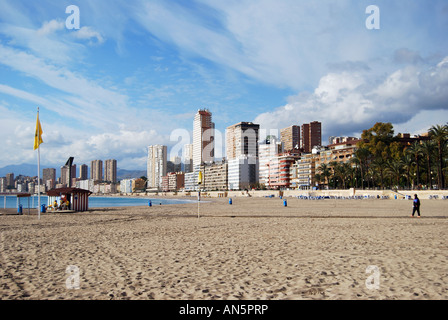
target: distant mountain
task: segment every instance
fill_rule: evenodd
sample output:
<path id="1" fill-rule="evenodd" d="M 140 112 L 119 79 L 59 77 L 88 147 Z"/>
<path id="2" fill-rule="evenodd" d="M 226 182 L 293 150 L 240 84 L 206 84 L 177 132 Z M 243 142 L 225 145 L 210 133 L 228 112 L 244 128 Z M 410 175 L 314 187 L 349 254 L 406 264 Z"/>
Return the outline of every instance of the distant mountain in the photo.
<path id="1" fill-rule="evenodd" d="M 5 177 L 9 173 L 14 173 L 15 178 L 19 175 L 28 176 L 32 177 L 37 176 L 37 164 L 22 164 L 20 165 L 10 165 L 0 168 L 0 177 Z M 121 169 L 117 168 L 117 179 L 119 180 L 126 179 L 139 178 L 142 176 L 146 176 L 147 174 L 146 170 L 131 170 Z M 58 179 L 60 176 L 60 167 L 50 166 L 41 166 L 41 170 L 45 168 L 56 168 L 56 175 Z M 41 173 L 42 176 L 42 170 Z"/>
<path id="2" fill-rule="evenodd" d="M 15 178 L 19 175 L 28 176 L 32 177 L 37 176 L 37 164 L 21 164 L 19 165 L 9 165 L 2 168 L 0 168 L 0 177 L 4 177 L 9 173 L 14 173 Z M 45 168 L 50 168 L 52 167 L 46 166 L 41 166 L 41 170 Z M 61 175 L 59 174 L 57 173 L 57 176 Z"/>
<path id="3" fill-rule="evenodd" d="M 118 180 L 127 179 L 139 178 L 142 176 L 147 176 L 147 171 L 145 170 L 131 170 L 119 169 L 118 167 L 117 172 L 117 178 Z"/>

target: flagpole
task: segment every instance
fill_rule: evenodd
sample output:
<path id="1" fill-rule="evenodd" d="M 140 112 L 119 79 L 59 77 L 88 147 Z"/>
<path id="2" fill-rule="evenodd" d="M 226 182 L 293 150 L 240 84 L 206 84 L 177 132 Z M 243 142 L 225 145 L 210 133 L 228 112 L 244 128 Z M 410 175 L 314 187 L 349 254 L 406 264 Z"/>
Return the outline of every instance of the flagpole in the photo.
<path id="1" fill-rule="evenodd" d="M 40 220 L 40 203 L 40 145 L 38 148 L 38 219 Z"/>
<path id="2" fill-rule="evenodd" d="M 38 150 L 38 209 L 37 207 L 38 213 L 38 218 L 40 221 L 40 202 L 41 204 L 40 197 L 40 145 L 39 143 Z M 37 115 L 39 120 L 39 106 L 37 109 L 38 115 Z M 40 124 L 40 119 L 39 122 Z"/>

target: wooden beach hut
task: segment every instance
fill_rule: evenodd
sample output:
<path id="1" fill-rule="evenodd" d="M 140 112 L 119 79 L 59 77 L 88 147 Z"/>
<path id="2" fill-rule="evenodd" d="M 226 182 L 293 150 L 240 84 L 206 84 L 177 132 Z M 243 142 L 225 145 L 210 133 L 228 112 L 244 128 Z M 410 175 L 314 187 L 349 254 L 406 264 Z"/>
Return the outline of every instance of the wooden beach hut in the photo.
<path id="1" fill-rule="evenodd" d="M 21 205 L 20 200 L 22 198 L 28 198 L 28 212 L 29 214 L 30 206 L 30 200 L 31 194 L 29 193 L 0 193 L 0 196 L 4 196 L 4 209 L 6 209 L 6 196 L 16 196 L 17 198 L 17 209 L 19 214 L 19 206 Z M 21 211 L 20 213 L 22 213 Z"/>
<path id="2" fill-rule="evenodd" d="M 92 192 L 88 190 L 76 188 L 60 188 L 58 189 L 53 189 L 47 192 L 48 200 L 48 205 L 52 204 L 55 200 L 59 203 L 60 199 L 68 199 L 70 205 L 70 209 L 77 212 L 81 212 L 88 211 L 88 199 Z"/>

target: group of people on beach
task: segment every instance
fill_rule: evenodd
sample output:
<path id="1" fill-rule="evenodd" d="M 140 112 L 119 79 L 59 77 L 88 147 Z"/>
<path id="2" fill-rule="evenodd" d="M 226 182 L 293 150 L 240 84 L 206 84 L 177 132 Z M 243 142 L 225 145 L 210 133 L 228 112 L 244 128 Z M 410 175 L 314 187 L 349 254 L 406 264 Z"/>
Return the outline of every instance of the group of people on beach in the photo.
<path id="1" fill-rule="evenodd" d="M 69 203 L 68 199 L 62 199 L 62 197 L 58 206 L 58 204 L 56 200 L 55 199 L 52 205 L 52 208 L 55 210 L 70 210 L 70 201 Z"/>

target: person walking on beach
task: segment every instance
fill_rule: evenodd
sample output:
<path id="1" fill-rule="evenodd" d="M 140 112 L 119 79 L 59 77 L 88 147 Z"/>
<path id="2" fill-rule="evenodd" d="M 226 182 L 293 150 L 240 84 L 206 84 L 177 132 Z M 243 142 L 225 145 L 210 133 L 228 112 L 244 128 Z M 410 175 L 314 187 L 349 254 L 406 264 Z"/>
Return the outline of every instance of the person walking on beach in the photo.
<path id="1" fill-rule="evenodd" d="M 413 209 L 412 216 L 413 218 L 416 211 L 417 213 L 419 218 L 420 216 L 421 218 L 420 213 L 420 201 L 416 193 L 414 196 L 413 205 Z"/>

